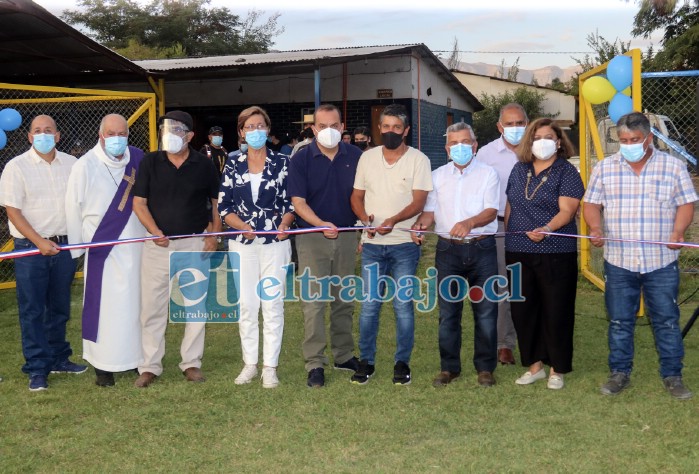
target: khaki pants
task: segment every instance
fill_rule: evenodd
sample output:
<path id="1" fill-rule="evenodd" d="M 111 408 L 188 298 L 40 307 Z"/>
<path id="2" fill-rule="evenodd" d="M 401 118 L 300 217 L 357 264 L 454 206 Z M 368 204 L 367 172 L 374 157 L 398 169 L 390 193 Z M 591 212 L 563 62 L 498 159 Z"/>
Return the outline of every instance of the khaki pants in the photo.
<path id="1" fill-rule="evenodd" d="M 497 333 L 498 337 L 497 345 L 497 349 L 508 348 L 514 351 L 516 346 L 516 339 L 517 337 L 511 314 L 510 301 L 504 300 L 498 303 Z M 509 275 L 506 268 L 505 257 L 505 236 L 496 236 L 496 242 L 498 269 L 498 274 L 505 276 L 509 279 Z M 504 232 L 504 222 L 498 220 L 498 233 Z"/>
<path id="2" fill-rule="evenodd" d="M 315 278 L 332 275 L 342 277 L 355 274 L 357 241 L 356 232 L 341 232 L 337 239 L 326 239 L 322 233 L 300 234 L 295 238 L 299 262 L 298 275 L 302 274 L 306 269 Z M 329 364 L 325 354 L 327 343 L 325 323 L 326 302 L 312 301 L 301 301 L 304 317 L 305 337 L 302 347 L 306 371 Z M 330 303 L 330 339 L 334 362 L 341 364 L 353 357 L 354 342 L 352 333 L 354 302 L 342 302 L 339 298 L 340 287 L 333 285 L 331 291 L 335 301 Z M 309 294 L 319 294 L 319 284 L 311 284 Z"/>
<path id="3" fill-rule="evenodd" d="M 184 239 L 171 240 L 168 247 L 161 247 L 156 245 L 151 241 L 145 242 L 142 259 L 141 274 L 141 322 L 143 362 L 138 366 L 139 373 L 150 372 L 159 377 L 163 372 L 162 359 L 165 352 L 165 333 L 168 321 L 169 281 L 169 254 L 173 251 L 203 251 L 203 238 L 197 237 Z M 180 349 L 182 360 L 178 367 L 183 371 L 191 367 L 200 368 L 204 349 L 205 323 L 194 322 L 185 324 L 185 331 Z"/>

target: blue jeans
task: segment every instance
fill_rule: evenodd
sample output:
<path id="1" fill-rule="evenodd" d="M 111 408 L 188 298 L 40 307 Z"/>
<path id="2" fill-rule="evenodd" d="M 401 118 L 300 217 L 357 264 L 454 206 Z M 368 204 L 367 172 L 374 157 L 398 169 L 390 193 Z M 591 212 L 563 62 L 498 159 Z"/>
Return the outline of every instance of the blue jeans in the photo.
<path id="1" fill-rule="evenodd" d="M 420 247 L 413 243 L 408 243 L 393 245 L 378 245 L 365 242 L 362 247 L 361 266 L 361 272 L 365 287 L 366 300 L 362 303 L 359 322 L 360 332 L 359 346 L 361 359 L 373 365 L 375 361 L 376 351 L 376 342 L 379 325 L 379 318 L 382 302 L 388 299 L 386 292 L 391 284 L 382 280 L 377 285 L 377 278 L 391 276 L 394 282 L 398 282 L 402 277 L 409 275 L 415 275 L 420 255 Z M 392 298 L 393 306 L 396 320 L 396 350 L 394 360 L 409 363 L 414 343 L 414 312 L 413 301 L 402 301 L 398 298 Z"/>
<path id="2" fill-rule="evenodd" d="M 439 289 L 442 289 L 442 281 L 448 276 L 458 276 L 466 280 L 469 288 L 476 286 L 483 287 L 487 279 L 498 273 L 496 243 L 493 236 L 468 244 L 456 245 L 441 239 L 437 242 L 435 264 L 438 274 Z M 442 371 L 461 373 L 461 362 L 460 358 L 462 339 L 462 325 L 463 299 L 453 300 L 455 296 L 460 295 L 457 283 L 452 279 L 449 285 L 449 294 L 445 295 L 440 290 L 439 299 L 439 345 Z M 470 302 L 474 318 L 474 348 L 473 363 L 477 372 L 485 371 L 493 372 L 497 364 L 497 331 L 498 303 L 484 299 L 477 303 Z M 502 288 L 499 292 L 505 292 L 508 288 Z M 464 287 L 460 292 L 466 292 Z M 449 301 L 442 297 L 446 295 Z"/>
<path id="3" fill-rule="evenodd" d="M 606 284 L 605 301 L 610 320 L 608 333 L 609 349 L 609 365 L 611 372 L 621 372 L 628 375 L 632 372 L 634 351 L 634 330 L 640 303 L 640 295 L 642 291 L 652 329 L 654 334 L 656 349 L 659 355 L 660 373 L 661 377 L 680 376 L 683 366 L 684 348 L 679 323 L 679 309 L 677 303 L 679 284 L 679 269 L 676 261 L 665 267 L 645 274 L 630 271 L 612 265 L 605 261 L 604 266 Z"/>
<path id="4" fill-rule="evenodd" d="M 75 272 L 75 263 L 69 251 L 62 251 L 53 256 L 39 255 L 19 258 L 14 261 L 15 265 L 16 291 L 17 295 L 23 354 L 26 362 L 21 370 L 30 375 L 48 375 L 55 365 L 67 359 L 72 353 L 70 345 L 66 338 L 66 325 L 70 315 L 71 286 Z M 27 239 L 15 239 L 14 244 L 16 250 L 32 249 L 36 247 Z"/>

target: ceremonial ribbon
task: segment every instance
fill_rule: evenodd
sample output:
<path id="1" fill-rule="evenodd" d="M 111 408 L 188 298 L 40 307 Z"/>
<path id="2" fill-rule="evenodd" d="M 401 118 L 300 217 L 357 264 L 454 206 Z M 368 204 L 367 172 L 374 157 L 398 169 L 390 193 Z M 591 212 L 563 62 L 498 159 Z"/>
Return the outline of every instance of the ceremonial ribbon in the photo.
<path id="1" fill-rule="evenodd" d="M 327 227 L 316 227 L 291 229 L 281 232 L 277 230 L 263 231 L 253 231 L 241 230 L 167 236 L 168 239 L 176 239 L 198 237 L 208 237 L 227 236 L 244 234 L 267 235 L 276 235 L 281 233 L 291 235 L 295 235 L 335 230 L 339 232 L 369 230 L 390 229 L 390 227 L 360 226 L 338 227 L 334 229 Z M 57 248 L 62 251 L 94 248 L 150 241 L 160 239 L 160 236 L 144 236 L 144 237 L 105 241 L 62 245 Z M 605 237 L 599 237 L 598 239 L 604 241 L 625 242 L 658 245 L 674 245 L 680 247 L 699 248 L 699 243 L 685 242 L 673 242 L 636 239 L 625 239 Z M 0 260 L 18 258 L 40 254 L 38 248 L 18 251 L 0 253 Z M 450 233 L 404 228 L 392 228 L 396 230 L 419 234 L 434 234 L 448 237 Z M 591 236 L 575 234 L 566 234 L 541 231 L 540 234 L 570 238 L 593 239 Z M 495 233 L 486 233 L 468 234 L 464 239 L 469 239 L 486 236 L 502 236 L 508 232 L 497 232 Z M 528 231 L 509 232 L 512 233 L 525 233 Z"/>

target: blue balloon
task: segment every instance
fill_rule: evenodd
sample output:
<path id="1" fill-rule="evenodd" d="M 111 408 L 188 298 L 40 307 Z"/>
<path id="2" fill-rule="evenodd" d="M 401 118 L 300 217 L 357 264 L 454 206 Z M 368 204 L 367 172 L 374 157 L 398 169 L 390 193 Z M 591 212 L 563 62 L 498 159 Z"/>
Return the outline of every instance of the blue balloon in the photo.
<path id="1" fill-rule="evenodd" d="M 7 137 L 4 131 L 2 130 L 0 130 L 0 149 L 2 149 L 6 146 L 7 142 Z"/>
<path id="2" fill-rule="evenodd" d="M 608 112 L 610 117 L 615 125 L 621 117 L 633 111 L 633 103 L 631 98 L 627 96 L 620 92 L 618 92 L 611 100 L 608 108 Z"/>
<path id="3" fill-rule="evenodd" d="M 621 91 L 632 85 L 632 59 L 627 56 L 619 55 L 610 60 L 607 66 L 606 74 L 607 78 L 617 91 Z"/>
<path id="4" fill-rule="evenodd" d="M 22 122 L 21 114 L 17 110 L 10 108 L 6 108 L 1 110 L 0 111 L 0 129 L 7 131 L 12 131 L 18 129 Z"/>

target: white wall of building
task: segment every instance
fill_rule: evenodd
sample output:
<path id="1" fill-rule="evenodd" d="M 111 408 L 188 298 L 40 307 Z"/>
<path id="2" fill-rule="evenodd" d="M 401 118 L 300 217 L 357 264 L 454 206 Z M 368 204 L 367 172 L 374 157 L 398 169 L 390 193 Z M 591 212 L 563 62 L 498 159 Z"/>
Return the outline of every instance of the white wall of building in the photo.
<path id="1" fill-rule="evenodd" d="M 539 93 L 544 93 L 543 109 L 546 114 L 558 114 L 554 119 L 571 123 L 576 122 L 575 98 L 556 90 L 537 86 L 478 75 L 456 72 L 454 74 L 476 97 L 480 99 L 484 93 L 495 96 L 503 94 L 507 92 L 511 92 L 523 86 Z"/>

